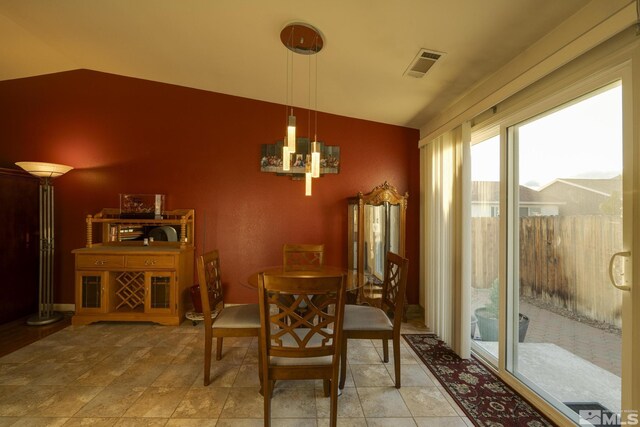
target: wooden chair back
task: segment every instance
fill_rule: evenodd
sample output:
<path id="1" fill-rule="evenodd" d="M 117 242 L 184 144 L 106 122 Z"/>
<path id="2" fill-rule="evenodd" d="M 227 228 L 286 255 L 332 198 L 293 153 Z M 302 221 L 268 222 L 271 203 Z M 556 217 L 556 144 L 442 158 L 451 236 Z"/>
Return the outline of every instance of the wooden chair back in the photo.
<path id="1" fill-rule="evenodd" d="M 199 284 L 205 329 L 210 330 L 212 326 L 212 310 L 217 310 L 219 305 L 224 304 L 219 255 L 218 250 L 214 250 L 198 257 L 196 261 L 196 266 Z"/>
<path id="2" fill-rule="evenodd" d="M 283 244 L 283 265 L 285 271 L 299 271 L 312 270 L 316 269 L 320 266 L 324 265 L 324 244 Z"/>
<path id="3" fill-rule="evenodd" d="M 224 307 L 223 292 L 219 254 L 217 249 L 197 257 L 196 263 L 199 283 L 205 336 L 204 343 L 204 369 L 203 382 L 206 387 L 210 382 L 211 355 L 213 338 L 216 337 L 216 360 L 222 360 L 223 341 L 225 337 L 257 337 L 260 333 L 259 308 L 257 304 L 247 304 Z"/>
<path id="4" fill-rule="evenodd" d="M 405 297 L 408 273 L 408 259 L 391 252 L 387 252 L 381 303 L 380 308 L 373 306 L 349 306 L 346 315 L 346 321 L 344 325 L 341 359 L 342 369 L 340 377 L 340 388 L 344 387 L 346 376 L 347 345 L 350 339 L 382 339 L 383 360 L 386 364 L 389 360 L 388 340 L 392 340 L 393 346 L 395 382 L 396 389 L 401 387 L 400 340 L 401 325 L 404 313 Z M 392 320 L 392 328 L 389 330 L 389 320 Z"/>
<path id="5" fill-rule="evenodd" d="M 261 325 L 264 341 L 263 349 L 268 356 L 299 358 L 309 357 L 336 356 L 334 362 L 338 362 L 338 350 L 344 310 L 346 276 L 342 275 L 325 277 L 284 277 L 261 275 L 259 281 L 259 301 L 261 312 Z"/>
<path id="6" fill-rule="evenodd" d="M 297 277 L 270 276 L 263 273 L 259 275 L 259 301 L 261 328 L 260 343 L 260 357 L 264 402 L 264 426 L 271 426 L 271 399 L 275 380 L 323 379 L 325 397 L 330 397 L 330 426 L 335 427 L 337 423 L 338 388 L 344 312 L 346 293 L 346 275 L 329 276 Z"/>
<path id="7" fill-rule="evenodd" d="M 381 307 L 386 313 L 393 316 L 394 328 L 399 328 L 404 312 L 406 289 L 408 274 L 408 259 L 389 251 L 386 258 L 385 278 L 383 285 Z"/>

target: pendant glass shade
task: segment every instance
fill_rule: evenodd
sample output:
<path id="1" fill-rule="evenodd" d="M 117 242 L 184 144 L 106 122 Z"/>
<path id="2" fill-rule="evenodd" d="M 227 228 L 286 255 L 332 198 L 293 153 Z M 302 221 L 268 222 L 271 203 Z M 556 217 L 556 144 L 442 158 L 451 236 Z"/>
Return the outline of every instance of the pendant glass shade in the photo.
<path id="1" fill-rule="evenodd" d="M 282 154 L 283 162 L 283 171 L 289 171 L 290 169 L 290 154 L 288 146 L 284 145 L 283 148 L 283 156 Z"/>
<path id="2" fill-rule="evenodd" d="M 288 119 L 287 136 L 287 141 L 289 153 L 295 153 L 296 149 L 296 116 L 290 115 Z"/>
<path id="3" fill-rule="evenodd" d="M 312 178 L 311 167 L 312 169 L 311 161 L 311 157 L 308 153 L 305 158 L 305 195 L 307 196 L 311 196 L 312 190 L 311 191 L 312 183 Z"/>
<path id="4" fill-rule="evenodd" d="M 305 196 L 311 196 L 312 194 L 312 178 L 311 173 L 307 172 L 309 173 L 305 173 Z"/>
<path id="5" fill-rule="evenodd" d="M 38 177 L 51 178 L 55 178 L 63 175 L 69 171 L 73 169 L 73 167 L 65 165 L 41 162 L 16 162 L 15 164 L 31 174 Z"/>
<path id="6" fill-rule="evenodd" d="M 313 148 L 311 156 L 311 169 L 312 177 L 315 178 L 319 178 L 320 176 L 320 153 L 317 149 L 317 141 L 314 141 L 312 145 Z"/>
<path id="7" fill-rule="evenodd" d="M 312 177 L 315 178 L 319 178 L 320 176 L 320 154 L 319 152 L 315 152 L 313 153 L 312 154 L 312 164 L 311 168 L 312 172 Z"/>

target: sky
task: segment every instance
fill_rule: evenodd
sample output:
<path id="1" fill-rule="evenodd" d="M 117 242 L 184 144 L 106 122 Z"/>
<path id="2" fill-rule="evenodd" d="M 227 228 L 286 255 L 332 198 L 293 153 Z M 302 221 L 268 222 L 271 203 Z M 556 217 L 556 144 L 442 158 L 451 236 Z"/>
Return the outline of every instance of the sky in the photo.
<path id="1" fill-rule="evenodd" d="M 541 116 L 516 126 L 519 144 L 519 177 L 520 183 L 534 188 L 543 186 L 557 178 L 608 178 L 622 173 L 622 89 L 619 85 L 605 91 L 546 115 Z M 472 180 L 485 181 L 499 181 L 499 136 L 472 146 Z"/>

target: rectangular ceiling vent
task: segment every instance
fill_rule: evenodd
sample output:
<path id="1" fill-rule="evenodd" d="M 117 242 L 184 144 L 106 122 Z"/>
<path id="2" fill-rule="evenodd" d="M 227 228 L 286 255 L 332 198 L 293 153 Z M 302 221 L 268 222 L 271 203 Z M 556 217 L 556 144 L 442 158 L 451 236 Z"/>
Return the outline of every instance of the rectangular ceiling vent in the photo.
<path id="1" fill-rule="evenodd" d="M 427 72 L 435 63 L 439 59 L 445 54 L 440 52 L 432 51 L 425 49 L 421 49 L 418 53 L 405 72 L 404 75 L 416 78 L 422 78 Z"/>

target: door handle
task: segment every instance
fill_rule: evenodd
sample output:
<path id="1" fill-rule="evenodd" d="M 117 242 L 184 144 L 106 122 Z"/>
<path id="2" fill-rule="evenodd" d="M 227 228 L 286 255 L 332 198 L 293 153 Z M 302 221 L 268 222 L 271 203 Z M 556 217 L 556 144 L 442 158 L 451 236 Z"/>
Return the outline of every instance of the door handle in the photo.
<path id="1" fill-rule="evenodd" d="M 610 260 L 609 265 L 609 277 L 612 285 L 616 288 L 623 291 L 631 291 L 631 287 L 628 285 L 621 285 L 617 284 L 614 275 L 613 270 L 614 262 L 617 257 L 631 257 L 631 251 L 624 251 L 622 252 L 618 252 L 613 254 Z"/>

